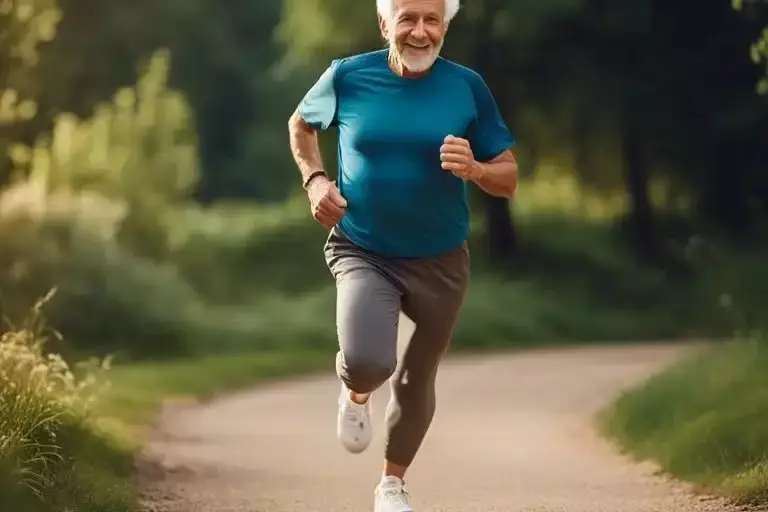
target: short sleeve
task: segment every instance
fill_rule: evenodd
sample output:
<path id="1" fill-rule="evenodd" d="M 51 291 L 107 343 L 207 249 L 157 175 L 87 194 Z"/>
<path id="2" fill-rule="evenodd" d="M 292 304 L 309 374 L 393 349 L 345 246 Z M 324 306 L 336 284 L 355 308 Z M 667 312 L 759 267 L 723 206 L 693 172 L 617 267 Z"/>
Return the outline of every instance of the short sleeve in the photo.
<path id="1" fill-rule="evenodd" d="M 469 140 L 477 161 L 488 162 L 514 145 L 516 141 L 503 119 L 497 104 L 490 90 L 482 78 L 478 74 L 471 84 L 476 106 L 476 116 L 470 128 Z"/>
<path id="2" fill-rule="evenodd" d="M 339 61 L 334 60 L 302 99 L 298 107 L 299 114 L 305 122 L 315 129 L 325 130 L 335 124 L 337 107 L 337 98 L 335 86 L 335 76 Z"/>

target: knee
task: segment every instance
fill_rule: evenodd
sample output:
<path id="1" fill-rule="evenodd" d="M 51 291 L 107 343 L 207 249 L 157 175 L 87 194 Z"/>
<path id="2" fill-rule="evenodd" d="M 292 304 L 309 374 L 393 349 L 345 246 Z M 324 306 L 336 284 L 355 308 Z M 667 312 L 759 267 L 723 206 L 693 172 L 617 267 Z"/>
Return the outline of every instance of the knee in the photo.
<path id="1" fill-rule="evenodd" d="M 358 393 L 367 393 L 372 391 L 379 387 L 392 376 L 396 368 L 396 361 L 375 359 L 363 356 L 354 356 L 340 353 L 338 364 L 339 375 L 351 391 Z"/>

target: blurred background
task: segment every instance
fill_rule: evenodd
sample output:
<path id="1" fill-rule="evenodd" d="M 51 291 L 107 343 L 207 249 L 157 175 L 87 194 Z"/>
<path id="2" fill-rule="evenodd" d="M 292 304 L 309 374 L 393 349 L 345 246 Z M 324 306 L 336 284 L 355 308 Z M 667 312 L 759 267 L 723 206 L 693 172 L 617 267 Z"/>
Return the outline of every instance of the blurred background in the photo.
<path id="1" fill-rule="evenodd" d="M 51 324 L 61 331 L 67 348 L 137 357 L 293 345 L 332 346 L 334 288 L 321 256 L 326 232 L 312 222 L 287 142 L 287 118 L 331 59 L 382 47 L 373 3 L 337 0 L 231 1 L 225 5 L 209 0 L 138 2 L 62 0 L 3 2 L 2 85 L 0 268 L 3 313 L 15 321 L 54 286 L 58 291 L 45 310 Z M 767 20 L 764 1 L 730 5 L 727 0 L 606 2 L 601 0 L 468 1 L 448 33 L 443 55 L 478 70 L 487 79 L 516 138 L 522 181 L 517 199 L 509 203 L 472 190 L 474 281 L 457 341 L 459 346 L 729 335 L 736 328 L 757 328 L 766 316 L 761 299 L 768 290 L 765 227 L 768 188 L 768 96 L 764 96 L 766 63 L 757 44 Z M 335 133 L 322 138 L 326 165 L 335 166 Z"/>
<path id="2" fill-rule="evenodd" d="M 324 366 L 335 348 L 334 285 L 321 256 L 327 231 L 313 223 L 288 144 L 287 120 L 303 95 L 332 59 L 382 47 L 373 0 L 132 0 L 0 0 L 0 303 L 10 333 L 27 319 L 40 298 L 56 291 L 39 309 L 60 335 L 46 348 L 69 359 L 113 355 L 122 363 L 230 357 L 205 376 L 237 375 L 231 368 L 249 354 L 266 352 L 292 369 L 310 352 L 321 352 Z M 476 69 L 486 78 L 516 139 L 521 182 L 517 198 L 508 202 L 471 189 L 473 278 L 454 346 L 456 350 L 568 343 L 724 337 L 762 330 L 768 317 L 768 83 L 766 77 L 768 3 L 761 0 L 634 0 L 467 0 L 448 32 L 443 56 Z M 323 133 L 325 164 L 335 166 L 335 133 Z M 131 382 L 157 382 L 143 365 Z M 236 379 L 246 382 L 254 374 L 251 366 Z"/>

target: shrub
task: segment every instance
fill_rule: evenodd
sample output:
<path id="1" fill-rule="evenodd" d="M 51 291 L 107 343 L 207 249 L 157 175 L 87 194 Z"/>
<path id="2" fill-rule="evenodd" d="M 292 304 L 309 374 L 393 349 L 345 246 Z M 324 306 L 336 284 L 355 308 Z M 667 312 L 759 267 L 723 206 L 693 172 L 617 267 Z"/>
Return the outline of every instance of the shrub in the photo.
<path id="1" fill-rule="evenodd" d="M 35 307 L 30 321 L 20 328 L 5 331 L 0 338 L 0 491 L 4 505 L 17 505 L 46 500 L 63 490 L 59 489 L 51 494 L 50 490 L 64 479 L 70 478 L 74 465 L 67 446 L 60 443 L 60 435 L 71 436 L 71 432 L 86 430 L 89 408 L 99 389 L 97 375 L 94 370 L 108 368 L 108 359 L 103 362 L 94 361 L 72 368 L 60 355 L 45 351 L 46 340 L 40 318 L 41 302 Z"/>
<path id="2" fill-rule="evenodd" d="M 42 208 L 48 209 L 52 194 L 58 194 L 58 199 L 99 201 L 111 211 L 118 210 L 120 215 L 111 217 L 115 223 L 113 233 L 123 247 L 135 254 L 158 258 L 164 258 L 168 249 L 168 225 L 175 206 L 189 197 L 198 178 L 197 149 L 191 109 L 181 94 L 168 88 L 169 60 L 167 52 L 159 51 L 151 58 L 135 86 L 121 89 L 115 94 L 113 102 L 98 106 L 92 119 L 81 120 L 70 114 L 62 114 L 55 121 L 52 136 L 40 136 L 32 148 L 16 144 L 10 153 L 19 172 L 45 191 Z"/>
<path id="3" fill-rule="evenodd" d="M 45 305 L 46 314 L 52 325 L 62 332 L 66 341 L 65 352 L 85 351 L 103 355 L 115 351 L 134 357 L 179 353 L 184 351 L 187 333 L 186 321 L 192 314 L 197 303 L 195 294 L 177 273 L 174 267 L 132 255 L 121 248 L 111 234 L 115 228 L 109 221 L 109 203 L 104 200 L 85 201 L 81 194 L 78 201 L 69 196 L 47 195 L 40 213 L 35 208 L 34 181 L 8 191 L 20 198 L 24 189 L 29 196 L 24 209 L 4 211 L 0 223 L 0 285 L 3 314 L 14 321 L 22 318 L 39 296 L 56 286 L 58 294 Z M 3 194 L 0 198 L 0 210 L 8 204 Z"/>
<path id="4" fill-rule="evenodd" d="M 60 292 L 45 308 L 49 319 L 65 336 L 68 347 L 100 354 L 116 351 L 132 356 L 175 354 L 184 351 L 188 320 L 197 305 L 196 295 L 172 265 L 163 263 L 169 252 L 169 222 L 177 203 L 187 196 L 197 177 L 196 146 L 189 108 L 181 95 L 167 88 L 168 60 L 166 52 L 157 52 L 150 61 L 136 86 L 118 91 L 112 104 L 101 105 L 91 119 L 79 120 L 68 113 L 57 118 L 51 138 L 40 137 L 32 148 L 16 144 L 10 153 L 21 175 L 27 176 L 3 190 L 0 199 L 0 285 L 3 314 L 15 320 L 25 313 L 38 297 L 56 286 Z"/>

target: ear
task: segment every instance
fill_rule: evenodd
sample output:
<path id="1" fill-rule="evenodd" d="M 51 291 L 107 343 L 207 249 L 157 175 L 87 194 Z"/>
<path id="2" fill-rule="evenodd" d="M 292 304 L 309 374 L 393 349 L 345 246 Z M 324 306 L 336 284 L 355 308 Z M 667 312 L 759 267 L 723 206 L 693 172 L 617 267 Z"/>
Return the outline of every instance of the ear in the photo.
<path id="1" fill-rule="evenodd" d="M 388 30 L 386 21 L 381 15 L 377 13 L 378 21 L 379 21 L 379 25 L 382 36 L 385 40 L 388 40 Z"/>

